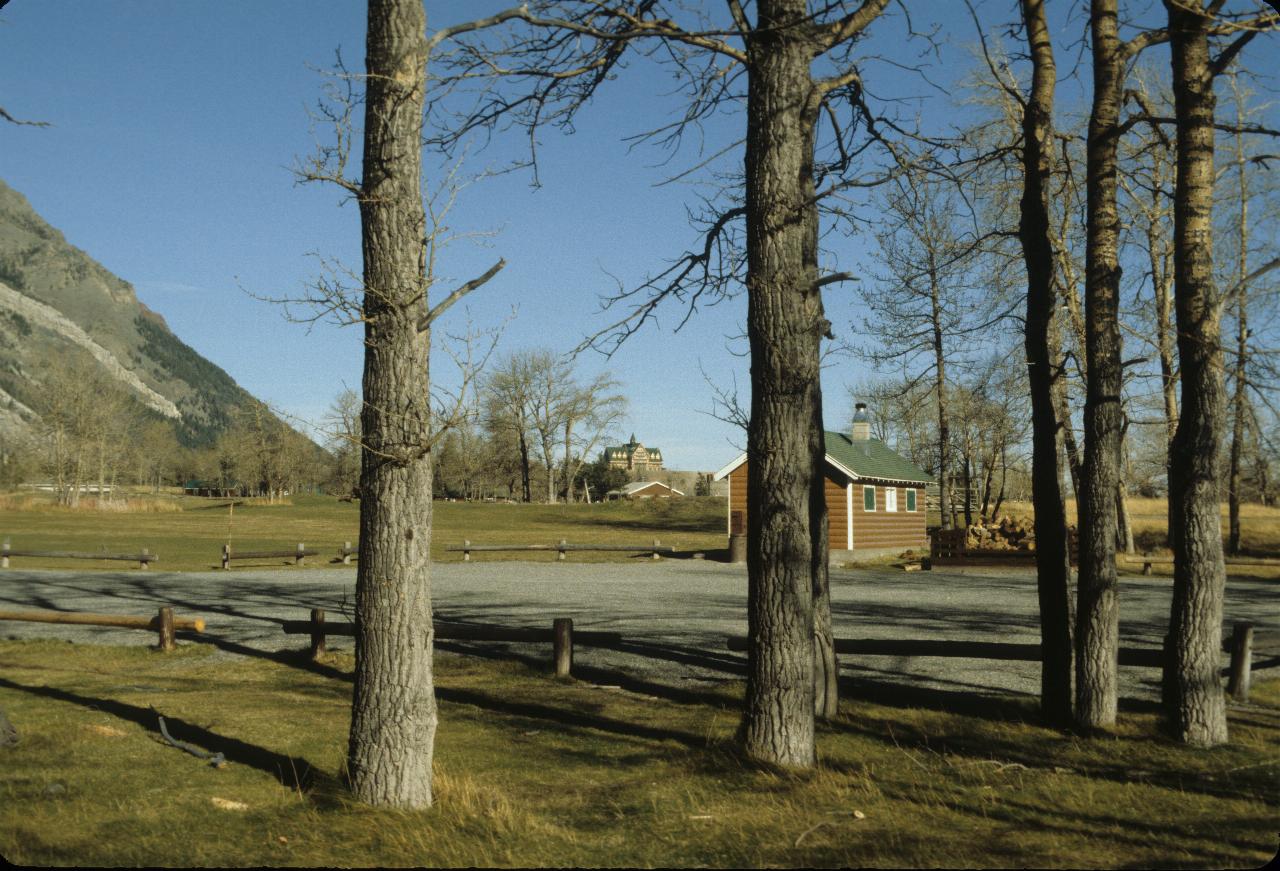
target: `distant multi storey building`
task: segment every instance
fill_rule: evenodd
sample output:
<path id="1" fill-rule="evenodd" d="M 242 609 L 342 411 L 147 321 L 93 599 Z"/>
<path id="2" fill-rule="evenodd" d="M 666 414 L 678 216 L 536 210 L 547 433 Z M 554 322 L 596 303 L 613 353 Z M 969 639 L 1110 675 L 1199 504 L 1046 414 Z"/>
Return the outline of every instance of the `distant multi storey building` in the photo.
<path id="1" fill-rule="evenodd" d="M 609 468 L 621 469 L 631 473 L 656 471 L 663 469 L 663 458 L 660 450 L 656 448 L 648 448 L 637 442 L 633 432 L 629 442 L 625 445 L 606 447 L 604 451 L 604 458 Z"/>

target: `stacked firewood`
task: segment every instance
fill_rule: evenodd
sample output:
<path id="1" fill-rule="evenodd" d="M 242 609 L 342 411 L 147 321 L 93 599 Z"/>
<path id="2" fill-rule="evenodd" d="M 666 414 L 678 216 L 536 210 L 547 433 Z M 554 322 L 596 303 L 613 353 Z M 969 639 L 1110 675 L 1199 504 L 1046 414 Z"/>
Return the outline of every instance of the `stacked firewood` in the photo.
<path id="1" fill-rule="evenodd" d="M 996 519 L 967 527 L 966 550 L 1015 550 L 1028 551 L 1034 549 L 1034 520 L 1004 516 Z"/>

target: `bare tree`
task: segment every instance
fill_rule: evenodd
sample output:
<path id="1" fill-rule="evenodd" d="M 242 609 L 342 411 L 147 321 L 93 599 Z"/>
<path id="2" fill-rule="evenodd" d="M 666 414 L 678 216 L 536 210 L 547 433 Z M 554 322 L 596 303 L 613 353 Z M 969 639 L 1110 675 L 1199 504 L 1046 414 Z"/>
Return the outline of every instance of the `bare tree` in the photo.
<path id="1" fill-rule="evenodd" d="M 1036 528 L 1037 587 L 1041 628 L 1041 708 L 1048 721 L 1061 725 L 1070 721 L 1072 710 L 1072 640 L 1070 620 L 1070 562 L 1064 500 L 1061 488 L 1060 420 L 1055 403 L 1055 382 L 1065 379 L 1065 372 L 1057 365 L 1058 351 L 1052 328 L 1055 309 L 1055 257 L 1049 208 L 1053 159 L 1053 104 L 1057 70 L 1042 0 L 1021 0 L 1021 11 L 1032 67 L 1031 87 L 1025 98 L 1018 92 L 1023 111 L 1022 191 L 1019 234 L 1027 275 L 1025 350 L 1032 411 L 1032 489 Z"/>
<path id="2" fill-rule="evenodd" d="M 1117 0 L 1091 0 L 1089 29 L 1092 55 L 1093 91 L 1086 149 L 1087 204 L 1086 229 L 1085 322 L 1086 397 L 1084 411 L 1085 453 L 1078 505 L 1079 541 L 1079 568 L 1076 649 L 1076 722 L 1086 730 L 1112 728 L 1116 717 L 1119 608 L 1116 581 L 1117 508 L 1123 431 L 1121 338 L 1119 313 L 1121 270 L 1119 259 L 1120 229 L 1117 201 L 1119 140 L 1131 123 L 1121 121 L 1128 64 L 1144 49 L 1168 38 L 1164 30 L 1146 30 L 1122 41 Z"/>
<path id="3" fill-rule="evenodd" d="M 337 281 L 321 283 L 305 301 L 322 316 L 363 326 L 365 347 L 361 413 L 360 558 L 356 591 L 356 667 L 345 777 L 357 798 L 371 804 L 411 808 L 428 806 L 432 800 L 432 761 L 437 718 L 432 663 L 433 638 L 429 573 L 432 502 L 432 448 L 446 429 L 431 399 L 429 364 L 432 325 L 449 307 L 501 270 L 503 261 L 430 304 L 437 250 L 443 243 L 438 215 L 453 201 L 454 187 L 441 205 L 430 196 L 431 224 L 422 194 L 421 151 L 428 62 L 433 47 L 451 37 L 486 24 L 481 20 L 438 30 L 428 38 L 423 0 L 369 0 L 363 98 L 353 95 L 356 77 L 339 74 L 337 100 L 321 107 L 321 118 L 332 124 L 334 140 L 297 168 L 301 180 L 335 183 L 358 202 L 361 217 L 363 268 L 356 293 Z M 348 175 L 354 112 L 360 103 L 364 105 L 362 178 Z"/>
<path id="4" fill-rule="evenodd" d="M 362 402 L 359 393 L 347 387 L 337 395 L 329 408 L 325 422 L 327 446 L 331 459 L 331 466 L 328 482 L 331 489 L 347 501 L 359 494 L 361 437 L 360 416 Z"/>
<path id="5" fill-rule="evenodd" d="M 963 225 L 965 209 L 962 198 L 949 188 L 948 182 L 930 179 L 921 169 L 914 168 L 899 177 L 884 196 L 885 227 L 877 235 L 877 256 L 887 272 L 861 291 L 868 313 L 861 330 L 876 339 L 878 347 L 867 355 L 878 365 L 889 363 L 913 370 L 915 379 L 929 383 L 937 416 L 936 449 L 942 527 L 951 528 L 955 512 L 949 481 L 953 471 L 950 391 L 952 380 L 949 370 L 969 338 L 991 325 L 991 300 L 985 299 L 980 307 L 974 293 L 973 260 L 980 250 L 976 234 Z"/>
<path id="6" fill-rule="evenodd" d="M 688 103 L 680 121 L 651 131 L 646 138 L 675 141 L 685 129 L 742 97 L 740 85 L 746 79 L 746 117 L 743 197 L 708 222 L 703 244 L 625 298 L 637 304 L 608 332 L 620 341 L 649 320 L 663 299 L 678 298 L 695 307 L 736 289 L 738 258 L 720 258 L 736 221 L 744 223 L 752 387 L 748 480 L 749 665 L 747 694 L 740 737 L 749 756 L 780 765 L 806 767 L 814 764 L 814 636 L 830 634 L 814 621 L 814 599 L 825 595 L 825 502 L 821 497 L 824 455 L 819 380 L 819 343 L 831 330 L 823 313 L 821 287 L 848 276 L 820 276 L 818 268 L 818 202 L 830 190 L 818 191 L 815 146 L 820 118 L 830 118 L 840 157 L 820 169 L 832 178 L 831 190 L 840 190 L 862 149 L 846 147 L 859 123 L 839 118 L 829 104 L 843 98 L 854 119 L 870 118 L 853 46 L 886 6 L 888 0 L 867 0 L 850 11 L 842 2 L 811 12 L 805 0 L 758 0 L 753 23 L 740 0 L 728 0 L 728 25 L 704 23 L 696 9 L 648 0 L 611 3 L 566 1 L 516 9 L 510 16 L 530 30 L 497 46 L 472 45 L 458 56 L 457 81 L 484 75 L 529 86 L 514 95 L 488 91 L 457 127 L 460 132 L 514 122 L 532 133 L 544 123 L 571 125 L 576 112 L 617 69 L 625 52 L 637 45 L 659 46 L 688 87 Z M 817 65 L 824 65 L 832 74 L 815 78 Z"/>
<path id="7" fill-rule="evenodd" d="M 622 386 L 607 373 L 602 373 L 585 384 L 577 385 L 562 406 L 562 415 L 564 430 L 564 474 L 563 479 L 566 501 L 573 502 L 573 487 L 582 467 L 596 451 L 610 430 L 626 414 L 627 398 L 616 391 Z M 588 502 L 590 493 L 584 489 Z"/>
<path id="8" fill-rule="evenodd" d="M 1226 70 L 1246 44 L 1264 28 L 1276 25 L 1274 14 L 1238 24 L 1222 14 L 1223 0 L 1165 0 L 1172 53 L 1172 81 L 1175 100 L 1177 172 L 1174 206 L 1174 289 L 1182 394 L 1180 421 L 1171 449 L 1170 499 L 1174 506 L 1170 538 L 1176 559 L 1164 688 L 1171 729 L 1182 742 L 1209 747 L 1227 740 L 1226 708 L 1218 668 L 1225 575 L 1219 514 L 1219 441 L 1225 421 L 1220 322 L 1222 301 L 1214 288 L 1212 211 L 1214 187 L 1215 77 Z M 1210 48 L 1213 31 L 1238 31 L 1215 58 Z"/>

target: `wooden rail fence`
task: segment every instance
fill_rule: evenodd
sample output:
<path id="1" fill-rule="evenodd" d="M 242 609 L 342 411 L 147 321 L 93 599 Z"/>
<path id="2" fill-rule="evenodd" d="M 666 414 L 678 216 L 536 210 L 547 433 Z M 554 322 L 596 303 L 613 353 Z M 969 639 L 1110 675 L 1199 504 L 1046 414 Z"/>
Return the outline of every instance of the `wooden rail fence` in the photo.
<path id="1" fill-rule="evenodd" d="M 160 650 L 168 651 L 175 648 L 175 631 L 179 629 L 204 632 L 206 624 L 203 618 L 175 618 L 172 607 L 161 607 L 155 617 L 145 617 L 95 614 L 78 612 L 38 611 L 0 611 L 0 620 L 62 624 L 89 625 L 151 631 L 157 632 Z"/>
<path id="2" fill-rule="evenodd" d="M 461 547 L 456 546 L 445 548 L 450 552 L 463 552 L 463 561 L 470 561 L 472 552 L 523 551 L 557 551 L 557 560 L 566 560 L 566 553 L 591 551 L 649 553 L 655 561 L 660 559 L 662 554 L 670 555 L 674 553 L 674 547 L 661 545 L 659 539 L 654 539 L 652 545 L 633 546 L 629 545 L 573 545 L 562 539 L 556 545 L 485 545 L 475 544 L 466 539 Z"/>
<path id="3" fill-rule="evenodd" d="M 1147 576 L 1151 575 L 1153 565 L 1173 565 L 1175 561 L 1173 555 L 1160 555 L 1144 554 L 1138 555 L 1117 553 L 1117 563 L 1134 564 L 1142 564 L 1142 575 Z M 1226 557 L 1223 562 L 1227 565 L 1259 566 L 1268 567 L 1280 567 L 1280 560 L 1263 558 L 1235 557 Z"/>
<path id="4" fill-rule="evenodd" d="M 250 551 L 239 552 L 233 551 L 229 544 L 223 544 L 221 559 L 222 559 L 222 570 L 229 570 L 231 561 L 236 560 L 280 558 L 294 558 L 294 564 L 300 566 L 304 564 L 305 557 L 318 555 L 318 551 L 305 548 L 303 543 L 298 543 L 294 550 Z"/>
<path id="5" fill-rule="evenodd" d="M 944 657 L 1015 661 L 1041 661 L 1041 645 L 1033 643 L 997 642 L 923 639 L 834 639 L 836 653 L 863 655 L 914 657 Z M 1248 623 L 1235 623 L 1231 638 L 1223 641 L 1222 650 L 1231 654 L 1227 692 L 1241 702 L 1248 701 L 1252 659 L 1253 625 Z M 1122 666 L 1153 668 L 1163 667 L 1165 658 L 1163 650 L 1151 648 L 1119 647 L 1118 664 Z M 739 652 L 747 651 L 747 639 L 743 636 L 729 636 L 726 640 L 726 649 Z"/>
<path id="6" fill-rule="evenodd" d="M 572 618 L 555 618 L 550 629 L 511 627 L 463 623 L 437 620 L 433 622 L 434 637 L 438 640 L 450 640 L 552 643 L 555 672 L 558 677 L 567 677 L 571 675 L 574 645 L 597 646 L 609 646 L 621 643 L 621 634 L 616 632 L 584 631 L 574 632 Z M 327 622 L 324 609 L 311 609 L 309 621 L 286 621 L 281 625 L 284 634 L 306 634 L 311 636 L 310 655 L 314 660 L 326 651 L 326 636 L 355 636 L 356 624 L 352 622 Z"/>
<path id="7" fill-rule="evenodd" d="M 160 556 L 148 552 L 144 546 L 138 554 L 125 554 L 101 552 L 45 551 L 21 549 L 13 549 L 9 539 L 5 539 L 0 547 L 0 568 L 10 568 L 10 557 L 33 557 L 65 559 L 105 560 L 139 562 L 139 569 L 146 570 L 151 562 L 157 562 Z"/>

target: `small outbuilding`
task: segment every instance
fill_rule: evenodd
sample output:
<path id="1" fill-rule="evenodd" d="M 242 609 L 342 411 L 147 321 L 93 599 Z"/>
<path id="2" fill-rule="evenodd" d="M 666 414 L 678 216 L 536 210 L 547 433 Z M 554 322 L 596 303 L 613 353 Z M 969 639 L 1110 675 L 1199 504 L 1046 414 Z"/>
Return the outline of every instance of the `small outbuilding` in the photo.
<path id="1" fill-rule="evenodd" d="M 605 497 L 610 500 L 619 499 L 640 499 L 661 498 L 684 497 L 683 492 L 659 481 L 648 481 L 644 482 L 633 482 L 615 490 L 610 490 Z"/>
<path id="2" fill-rule="evenodd" d="M 829 551 L 832 561 L 896 554 L 908 549 L 922 551 L 927 549 L 925 488 L 934 483 L 931 476 L 872 436 L 865 404 L 858 403 L 851 433 L 825 432 L 825 491 L 829 517 Z M 748 454 L 744 453 L 716 473 L 715 480 L 728 480 L 727 531 L 746 530 Z"/>

